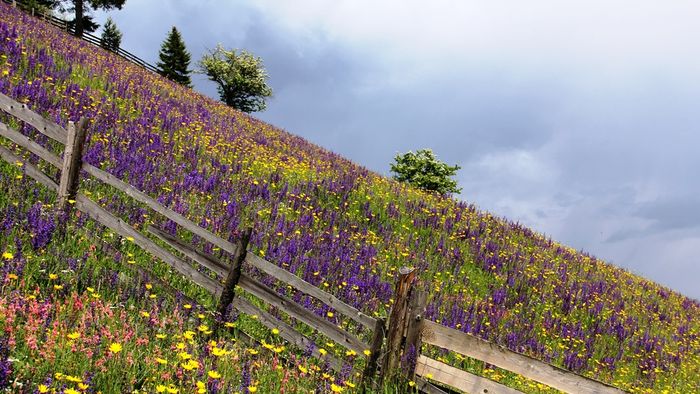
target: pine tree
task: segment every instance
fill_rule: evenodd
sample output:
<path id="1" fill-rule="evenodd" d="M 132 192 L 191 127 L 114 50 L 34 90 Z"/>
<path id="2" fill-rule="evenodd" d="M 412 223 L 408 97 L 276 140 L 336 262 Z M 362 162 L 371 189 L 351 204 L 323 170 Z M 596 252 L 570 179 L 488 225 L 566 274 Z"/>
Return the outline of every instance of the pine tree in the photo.
<path id="1" fill-rule="evenodd" d="M 103 32 L 101 36 L 100 43 L 102 47 L 108 50 L 115 52 L 119 49 L 121 42 L 122 37 L 122 33 L 118 29 L 116 25 L 111 18 L 108 18 L 104 26 Z"/>
<path id="2" fill-rule="evenodd" d="M 160 74 L 165 77 L 188 87 L 191 87 L 191 81 L 190 76 L 191 70 L 188 69 L 190 64 L 191 56 L 187 50 L 180 34 L 178 30 L 173 26 L 171 31 L 161 47 L 159 55 L 160 60 L 157 64 Z"/>

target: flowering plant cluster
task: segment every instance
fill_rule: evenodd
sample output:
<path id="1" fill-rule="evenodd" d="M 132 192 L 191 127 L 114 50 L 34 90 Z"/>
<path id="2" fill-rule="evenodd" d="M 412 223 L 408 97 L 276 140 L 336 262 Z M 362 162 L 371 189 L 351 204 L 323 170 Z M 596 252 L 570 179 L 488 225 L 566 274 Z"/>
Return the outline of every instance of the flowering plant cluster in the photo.
<path id="1" fill-rule="evenodd" d="M 400 266 L 415 266 L 430 297 L 426 318 L 631 391 L 696 391 L 700 380 L 700 303 L 583 253 L 568 248 L 513 222 L 481 212 L 473 205 L 417 190 L 378 175 L 310 143 L 161 78 L 0 3 L 0 91 L 64 126 L 68 120 L 89 119 L 88 140 L 83 159 L 131 184 L 224 238 L 233 239 L 246 225 L 254 225 L 251 247 L 260 255 L 368 313 L 383 316 L 392 304 L 392 286 Z M 25 261 L 28 251 L 36 258 L 61 240 L 45 206 L 39 196 L 26 196 L 20 209 L 0 193 L 4 211 L 0 218 L 0 251 L 6 261 Z M 179 231 L 174 223 L 152 216 L 135 202 L 90 180 L 82 180 L 81 190 L 139 229 L 153 223 L 174 234 Z M 459 356 L 436 352 L 436 357 L 458 366 L 537 391 L 530 383 Z M 333 311 L 284 286 L 279 290 L 338 325 L 340 318 Z M 30 271 L 31 280 L 17 267 L 4 264 L 0 277 L 6 285 L 23 280 L 30 284 L 50 280 Z M 3 120 L 58 153 L 60 149 L 18 121 L 3 116 Z M 20 167 L 3 172 L 2 189 L 23 182 Z M 29 236 L 18 244 L 10 233 L 19 226 Z M 193 242 L 211 254 L 222 253 L 194 237 Z M 52 290 L 70 294 L 67 284 L 55 282 Z M 127 351 L 100 354 L 112 360 Z M 78 226 L 85 224 L 85 217 L 70 217 Z M 141 261 L 127 255 L 123 263 Z M 172 277 L 173 287 L 186 286 Z M 267 285 L 277 286 L 272 279 L 262 278 Z M 4 301 L 10 305 L 11 297 L 3 292 Z"/>

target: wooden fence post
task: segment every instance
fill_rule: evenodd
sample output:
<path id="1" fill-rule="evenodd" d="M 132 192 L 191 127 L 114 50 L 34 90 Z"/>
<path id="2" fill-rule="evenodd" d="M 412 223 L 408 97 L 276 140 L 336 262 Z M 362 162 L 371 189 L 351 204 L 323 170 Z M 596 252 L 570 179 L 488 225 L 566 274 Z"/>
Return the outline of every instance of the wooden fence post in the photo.
<path id="1" fill-rule="evenodd" d="M 239 281 L 241 276 L 242 265 L 246 257 L 248 244 L 252 233 L 252 228 L 248 227 L 243 233 L 237 242 L 235 255 L 233 257 L 233 263 L 228 272 L 221 295 L 217 309 L 217 316 L 218 320 L 224 319 L 228 307 L 233 300 L 235 293 L 235 288 Z M 217 321 L 217 330 L 221 323 Z"/>
<path id="2" fill-rule="evenodd" d="M 406 321 L 407 326 L 406 333 L 406 339 L 404 347 L 404 358 L 405 367 L 404 371 L 408 380 L 411 381 L 415 380 L 416 363 L 421 352 L 423 323 L 423 317 L 425 313 L 427 300 L 427 294 L 424 290 L 414 287 L 410 293 Z"/>
<path id="3" fill-rule="evenodd" d="M 378 363 L 385 335 L 386 325 L 386 318 L 378 318 L 375 325 L 373 335 L 371 342 L 370 354 L 367 360 L 367 363 L 363 372 L 361 392 L 363 393 L 371 387 L 374 376 L 377 370 Z"/>
<path id="4" fill-rule="evenodd" d="M 86 118 L 81 118 L 76 125 L 73 121 L 68 123 L 67 134 L 60 179 L 58 195 L 58 206 L 60 210 L 66 210 L 68 207 L 68 201 L 75 198 L 78 182 L 78 177 L 81 166 L 82 151 L 86 136 Z"/>
<path id="5" fill-rule="evenodd" d="M 402 352 L 401 351 L 404 334 L 407 306 L 408 308 L 408 296 L 415 277 L 415 271 L 413 268 L 403 267 L 399 270 L 399 277 L 395 287 L 394 302 L 389 319 L 389 327 L 387 335 L 387 348 L 386 355 L 383 361 L 378 383 L 381 385 L 385 379 L 392 377 L 398 368 Z"/>

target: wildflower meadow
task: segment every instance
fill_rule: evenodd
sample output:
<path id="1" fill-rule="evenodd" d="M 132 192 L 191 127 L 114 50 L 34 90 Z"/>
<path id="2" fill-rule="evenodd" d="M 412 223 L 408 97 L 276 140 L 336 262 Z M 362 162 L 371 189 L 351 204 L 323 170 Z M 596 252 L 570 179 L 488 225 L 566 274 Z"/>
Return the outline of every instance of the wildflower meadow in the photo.
<path id="1" fill-rule="evenodd" d="M 234 239 L 244 227 L 252 226 L 251 250 L 372 316 L 386 316 L 393 302 L 393 284 L 401 266 L 414 266 L 429 297 L 426 318 L 632 392 L 700 392 L 700 303 L 587 254 L 567 247 L 512 221 L 491 215 L 454 198 L 421 192 L 372 172 L 333 153 L 140 68 L 0 2 L 0 91 L 63 126 L 82 117 L 88 118 L 88 137 L 83 159 L 125 181 L 223 238 Z M 302 349 L 293 349 L 274 332 L 256 323 L 254 316 L 232 314 L 223 333 L 213 334 L 213 298 L 131 243 L 75 211 L 64 214 L 54 209 L 55 196 L 24 175 L 22 165 L 0 162 L 0 391 L 37 393 L 208 392 L 353 392 L 357 383 L 356 370 L 333 372 Z M 221 256 L 222 252 L 155 215 L 126 196 L 82 175 L 80 190 L 139 229 L 154 225 L 186 238 L 206 252 Z M 528 392 L 555 391 L 484 364 L 433 348 L 435 358 Z M 279 291 L 336 324 L 343 323 L 330 307 L 316 304 L 289 288 L 278 286 Z M 29 126 L 0 113 L 0 120 L 60 154 L 60 148 Z M 29 154 L 23 156 L 54 177 L 58 172 Z M 342 352 L 331 343 L 319 345 L 324 352 Z M 14 144 L 0 137 L 0 144 L 20 154 Z M 238 328 L 264 346 L 254 345 Z"/>

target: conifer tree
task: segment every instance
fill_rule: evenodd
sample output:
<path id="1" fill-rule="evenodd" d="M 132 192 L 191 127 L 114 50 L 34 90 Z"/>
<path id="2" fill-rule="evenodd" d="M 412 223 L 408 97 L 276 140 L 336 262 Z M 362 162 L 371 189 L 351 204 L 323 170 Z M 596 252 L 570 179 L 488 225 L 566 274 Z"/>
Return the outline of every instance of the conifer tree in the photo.
<path id="1" fill-rule="evenodd" d="M 74 18 L 68 25 L 75 31 L 75 35 L 81 37 L 85 31 L 90 32 L 96 31 L 100 26 L 94 21 L 91 11 L 101 9 L 107 11 L 115 8 L 121 10 L 126 0 L 37 0 L 49 7 L 61 11 L 70 11 L 74 13 Z"/>
<path id="2" fill-rule="evenodd" d="M 187 50 L 180 34 L 174 25 L 168 36 L 162 45 L 159 55 L 160 60 L 157 64 L 158 69 L 160 74 L 165 77 L 188 87 L 191 87 L 191 81 L 190 76 L 191 70 L 188 69 L 190 64 L 191 56 Z"/>
<path id="3" fill-rule="evenodd" d="M 122 33 L 118 29 L 116 25 L 111 18 L 108 18 L 104 26 L 103 32 L 101 36 L 100 43 L 102 47 L 108 50 L 115 52 L 119 49 L 121 42 L 122 37 Z"/>

